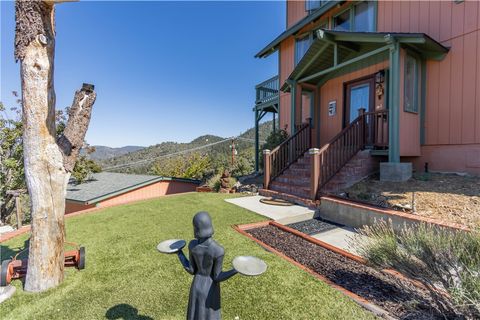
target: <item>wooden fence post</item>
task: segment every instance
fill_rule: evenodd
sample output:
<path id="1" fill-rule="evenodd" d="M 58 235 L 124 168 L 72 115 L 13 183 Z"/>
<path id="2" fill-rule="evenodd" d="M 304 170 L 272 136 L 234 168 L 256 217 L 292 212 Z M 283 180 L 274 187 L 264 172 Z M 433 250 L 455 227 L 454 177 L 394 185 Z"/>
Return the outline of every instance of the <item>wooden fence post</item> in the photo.
<path id="1" fill-rule="evenodd" d="M 264 189 L 267 189 L 268 191 L 270 181 L 271 169 L 271 151 L 267 149 L 263 150 L 264 172 Z"/>
<path id="2" fill-rule="evenodd" d="M 311 200 L 316 200 L 318 190 L 320 174 L 320 155 L 319 151 L 321 151 L 317 148 L 310 148 L 309 151 L 311 165 L 310 184 L 310 196 Z"/>

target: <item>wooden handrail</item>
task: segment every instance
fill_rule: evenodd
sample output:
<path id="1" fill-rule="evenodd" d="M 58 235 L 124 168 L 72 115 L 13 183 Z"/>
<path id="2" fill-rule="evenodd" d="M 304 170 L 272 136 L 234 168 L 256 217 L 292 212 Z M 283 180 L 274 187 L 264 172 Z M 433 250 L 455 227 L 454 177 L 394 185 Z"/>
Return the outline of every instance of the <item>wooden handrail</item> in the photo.
<path id="1" fill-rule="evenodd" d="M 269 161 L 268 165 L 269 171 L 269 182 L 276 178 L 288 168 L 291 164 L 299 159 L 311 146 L 311 132 L 309 123 L 303 123 L 295 133 L 271 151 L 269 155 L 265 161 Z"/>
<path id="2" fill-rule="evenodd" d="M 388 113 L 385 109 L 381 111 L 369 112 L 361 114 L 325 145 L 321 148 L 315 156 L 319 158 L 319 168 L 318 177 L 311 177 L 311 179 L 318 179 L 318 189 L 323 188 L 334 175 L 359 151 L 363 149 L 368 145 L 374 145 L 383 147 L 388 146 L 388 127 L 384 124 L 389 122 L 387 118 Z"/>

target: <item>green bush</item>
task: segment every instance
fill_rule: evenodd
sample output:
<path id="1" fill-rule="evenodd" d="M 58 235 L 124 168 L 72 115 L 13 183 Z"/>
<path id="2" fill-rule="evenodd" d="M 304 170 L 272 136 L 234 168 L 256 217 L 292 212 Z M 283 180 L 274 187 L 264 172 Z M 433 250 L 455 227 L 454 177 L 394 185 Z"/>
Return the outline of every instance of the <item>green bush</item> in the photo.
<path id="1" fill-rule="evenodd" d="M 216 174 L 207 180 L 206 184 L 215 191 L 218 192 L 220 188 L 221 184 L 221 178 L 222 174 Z M 231 188 L 236 184 L 237 181 L 238 180 L 233 177 L 229 177 L 228 187 Z"/>
<path id="2" fill-rule="evenodd" d="M 478 319 L 480 315 L 480 232 L 476 231 L 469 232 L 455 231 L 424 224 L 414 227 L 406 227 L 399 232 L 394 232 L 391 223 L 382 222 L 370 227 L 365 227 L 359 232 L 368 237 L 369 241 L 361 241 L 357 242 L 358 252 L 372 265 L 379 268 L 393 268 L 407 276 L 420 282 L 427 288 L 438 310 L 448 317 L 463 317 L 469 319 Z"/>
<path id="3" fill-rule="evenodd" d="M 267 137 L 265 144 L 262 145 L 260 158 L 260 162 L 259 164 L 260 168 L 263 168 L 263 150 L 267 149 L 271 151 L 274 149 L 283 142 L 288 139 L 289 136 L 286 130 L 278 130 L 273 132 Z"/>

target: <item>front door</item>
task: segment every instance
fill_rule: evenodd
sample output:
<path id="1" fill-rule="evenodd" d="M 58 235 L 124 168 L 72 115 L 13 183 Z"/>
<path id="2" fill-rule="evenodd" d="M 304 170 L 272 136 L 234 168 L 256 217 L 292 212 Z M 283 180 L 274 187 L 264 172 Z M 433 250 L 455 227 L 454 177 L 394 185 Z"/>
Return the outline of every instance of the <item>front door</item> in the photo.
<path id="1" fill-rule="evenodd" d="M 360 80 L 349 83 L 345 86 L 346 92 L 346 98 L 344 118 L 344 127 L 348 126 L 351 123 L 359 116 L 361 109 L 365 112 L 374 112 L 375 97 L 374 93 L 375 87 L 375 82 L 373 77 Z M 371 145 L 373 142 L 374 130 L 373 126 L 370 122 L 372 121 L 370 116 L 365 118 L 367 123 L 367 130 L 366 134 L 367 144 Z"/>
<path id="2" fill-rule="evenodd" d="M 366 79 L 349 83 L 346 87 L 346 101 L 344 123 L 345 126 L 349 124 L 356 119 L 359 115 L 360 109 L 364 109 L 365 112 L 374 112 L 374 77 Z"/>

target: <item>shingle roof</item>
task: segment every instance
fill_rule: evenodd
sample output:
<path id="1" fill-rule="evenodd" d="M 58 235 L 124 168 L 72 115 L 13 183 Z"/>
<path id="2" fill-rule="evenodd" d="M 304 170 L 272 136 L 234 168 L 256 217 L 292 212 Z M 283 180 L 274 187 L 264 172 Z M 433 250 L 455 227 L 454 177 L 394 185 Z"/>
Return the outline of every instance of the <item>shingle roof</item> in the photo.
<path id="1" fill-rule="evenodd" d="M 140 175 L 106 172 L 93 174 L 91 179 L 80 184 L 75 184 L 72 180 L 67 187 L 67 194 L 66 199 L 71 201 L 80 202 L 87 204 L 95 203 L 101 200 L 112 197 L 143 186 L 159 181 L 166 181 L 170 180 L 197 183 L 200 181 L 188 179 L 166 177 L 151 175 Z"/>

